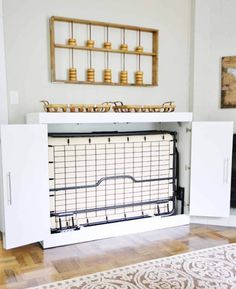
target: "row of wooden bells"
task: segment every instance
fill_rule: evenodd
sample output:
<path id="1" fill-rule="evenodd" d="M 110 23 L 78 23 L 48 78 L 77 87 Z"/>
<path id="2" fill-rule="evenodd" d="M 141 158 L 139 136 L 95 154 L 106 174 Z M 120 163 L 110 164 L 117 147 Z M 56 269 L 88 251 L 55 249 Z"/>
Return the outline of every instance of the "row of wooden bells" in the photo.
<path id="1" fill-rule="evenodd" d="M 103 74 L 103 79 L 105 83 L 111 83 L 112 81 L 112 73 L 111 69 L 104 69 Z M 75 68 L 70 68 L 68 71 L 68 77 L 69 81 L 77 81 L 77 69 Z M 128 71 L 122 70 L 124 71 L 120 71 L 120 75 L 119 76 L 121 85 L 122 84 L 128 84 Z M 138 85 L 143 85 L 143 72 L 141 71 L 136 71 L 135 74 L 135 84 Z M 90 82 L 94 82 L 95 80 L 95 71 L 93 68 L 89 68 L 88 70 L 87 68 L 87 81 Z"/>
<path id="2" fill-rule="evenodd" d="M 77 42 L 75 38 L 69 38 L 67 43 L 69 44 L 67 45 L 76 46 L 77 44 Z M 95 42 L 94 40 L 87 40 L 86 45 L 89 48 L 94 48 Z M 111 49 L 112 47 L 112 46 L 111 42 L 107 42 L 109 41 L 103 43 L 103 48 L 106 49 Z M 120 50 L 124 51 L 128 51 L 128 45 L 126 44 L 121 44 L 120 46 Z M 135 49 L 136 52 L 141 53 L 143 52 L 143 47 L 141 46 L 137 46 Z"/>

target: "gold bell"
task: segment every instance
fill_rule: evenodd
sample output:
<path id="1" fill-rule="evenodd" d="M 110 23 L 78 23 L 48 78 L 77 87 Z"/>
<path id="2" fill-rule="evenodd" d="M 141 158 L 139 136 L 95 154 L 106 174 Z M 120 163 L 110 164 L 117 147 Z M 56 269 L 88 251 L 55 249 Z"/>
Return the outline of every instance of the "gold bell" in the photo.
<path id="1" fill-rule="evenodd" d="M 143 47 L 141 46 L 137 46 L 135 49 L 136 52 L 141 53 L 143 52 Z"/>
<path id="2" fill-rule="evenodd" d="M 77 81 L 77 69 L 75 68 L 69 68 L 68 73 L 69 82 L 70 81 Z"/>
<path id="3" fill-rule="evenodd" d="M 128 49 L 128 45 L 126 44 L 121 44 L 120 46 L 120 50 L 127 51 Z"/>
<path id="4" fill-rule="evenodd" d="M 112 81 L 112 74 L 111 69 L 104 69 L 104 82 L 107 83 L 111 83 Z"/>
<path id="5" fill-rule="evenodd" d="M 87 71 L 87 81 L 90 82 L 94 82 L 95 78 L 95 70 L 92 68 L 88 68 Z"/>
<path id="6" fill-rule="evenodd" d="M 69 43 L 67 44 L 73 46 L 77 45 L 77 42 L 75 38 L 69 38 L 67 43 Z"/>
<path id="7" fill-rule="evenodd" d="M 120 71 L 120 83 L 123 84 L 127 84 L 128 82 L 128 72 L 123 70 L 124 71 Z"/>
<path id="8" fill-rule="evenodd" d="M 86 46 L 90 48 L 94 48 L 95 41 L 93 40 L 87 40 L 86 45 Z"/>
<path id="9" fill-rule="evenodd" d="M 135 74 L 135 81 L 136 85 L 143 85 L 143 72 L 141 71 L 136 71 Z"/>
<path id="10" fill-rule="evenodd" d="M 104 42 L 103 44 L 103 48 L 107 49 L 111 49 L 112 47 L 111 42 Z"/>

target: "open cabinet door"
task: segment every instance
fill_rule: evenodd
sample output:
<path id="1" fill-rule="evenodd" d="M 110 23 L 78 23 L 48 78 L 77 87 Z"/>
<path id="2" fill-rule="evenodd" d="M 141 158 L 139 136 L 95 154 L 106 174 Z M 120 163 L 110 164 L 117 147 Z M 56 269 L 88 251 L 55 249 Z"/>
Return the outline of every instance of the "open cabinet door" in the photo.
<path id="1" fill-rule="evenodd" d="M 49 220 L 48 175 L 48 161 L 47 138 L 47 129 L 46 125 L 1 125 L 1 174 L 2 178 L 1 191 L 1 218 L 2 216 L 1 228 L 3 235 L 4 248 L 8 249 L 43 240 L 48 232 L 50 227 Z"/>
<path id="2" fill-rule="evenodd" d="M 222 217 L 228 217 L 230 212 L 230 193 L 231 173 L 232 151 L 233 129 L 233 122 L 192 122 L 192 136 L 191 159 L 191 174 L 190 197 L 190 215 L 195 216 Z"/>

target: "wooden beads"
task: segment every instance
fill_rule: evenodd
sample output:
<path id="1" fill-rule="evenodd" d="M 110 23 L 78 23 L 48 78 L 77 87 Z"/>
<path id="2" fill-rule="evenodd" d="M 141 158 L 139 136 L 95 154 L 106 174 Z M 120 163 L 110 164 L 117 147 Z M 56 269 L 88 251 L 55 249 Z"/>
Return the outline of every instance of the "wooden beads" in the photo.
<path id="1" fill-rule="evenodd" d="M 128 82 L 128 72 L 123 70 L 124 71 L 120 71 L 120 83 L 123 84 L 127 84 Z"/>
<path id="2" fill-rule="evenodd" d="M 94 82 L 95 80 L 95 70 L 92 68 L 88 68 L 87 71 L 87 81 L 90 82 Z"/>
<path id="3" fill-rule="evenodd" d="M 68 71 L 69 76 L 69 80 L 72 81 L 76 81 L 77 79 L 77 69 L 75 68 L 70 68 Z"/>
<path id="4" fill-rule="evenodd" d="M 141 46 L 137 46 L 135 49 L 136 52 L 141 53 L 143 52 L 143 47 Z"/>
<path id="5" fill-rule="evenodd" d="M 75 38 L 69 38 L 68 41 L 68 45 L 75 46 L 77 45 L 77 42 Z"/>
<path id="6" fill-rule="evenodd" d="M 104 69 L 104 82 L 107 83 L 111 83 L 112 81 L 112 74 L 111 69 Z"/>
<path id="7" fill-rule="evenodd" d="M 111 42 L 104 42 L 103 44 L 103 48 L 107 49 L 111 49 L 112 47 L 112 46 Z"/>
<path id="8" fill-rule="evenodd" d="M 120 46 L 120 50 L 127 51 L 128 49 L 128 45 L 126 44 L 121 44 Z"/>
<path id="9" fill-rule="evenodd" d="M 95 41 L 93 40 L 87 40 L 86 45 L 86 46 L 90 48 L 94 48 Z"/>
<path id="10" fill-rule="evenodd" d="M 136 85 L 143 85 L 143 72 L 141 71 L 136 71 L 135 74 L 135 81 Z"/>

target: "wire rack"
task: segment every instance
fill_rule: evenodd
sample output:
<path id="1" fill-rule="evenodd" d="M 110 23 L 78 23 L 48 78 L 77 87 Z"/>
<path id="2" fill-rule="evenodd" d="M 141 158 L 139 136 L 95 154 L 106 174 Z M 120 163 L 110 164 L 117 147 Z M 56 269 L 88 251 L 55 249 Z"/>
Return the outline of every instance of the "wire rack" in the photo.
<path id="1" fill-rule="evenodd" d="M 148 217 L 159 215 L 170 215 L 175 213 L 176 174 L 175 133 L 165 132 L 148 132 L 140 133 L 116 133 L 110 136 L 106 133 L 97 135 L 93 134 L 78 134 L 71 136 L 49 136 L 49 148 L 50 200 L 51 232 L 55 233 L 67 230 L 75 230 L 81 227 Z"/>

